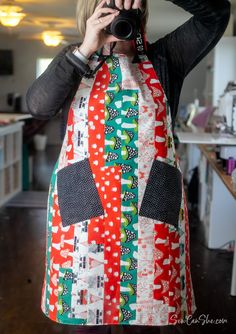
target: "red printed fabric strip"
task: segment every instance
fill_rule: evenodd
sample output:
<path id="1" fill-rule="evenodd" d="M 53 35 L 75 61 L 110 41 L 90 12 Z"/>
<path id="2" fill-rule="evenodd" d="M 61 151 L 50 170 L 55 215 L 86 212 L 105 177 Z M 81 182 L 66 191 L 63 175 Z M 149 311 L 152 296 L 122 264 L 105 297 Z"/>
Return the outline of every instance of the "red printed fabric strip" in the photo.
<path id="1" fill-rule="evenodd" d="M 89 112 L 88 116 L 89 130 L 89 157 L 91 166 L 100 198 L 104 209 L 104 216 L 91 219 L 88 228 L 88 243 L 94 242 L 98 244 L 104 244 L 104 297 L 103 324 L 109 323 L 118 324 L 119 320 L 120 288 L 120 233 L 121 201 L 120 197 L 121 191 L 121 167 L 117 166 L 111 167 L 105 165 L 104 153 L 105 141 L 105 112 L 104 108 L 105 98 L 105 92 L 110 80 L 110 74 L 107 66 L 105 63 L 97 74 L 91 93 L 88 108 Z"/>
<path id="2" fill-rule="evenodd" d="M 119 323 L 120 288 L 120 240 L 121 234 L 120 230 L 121 220 L 121 201 L 120 197 L 121 191 L 121 166 L 115 166 L 113 167 L 104 167 L 104 172 L 105 176 L 104 183 L 104 192 L 102 196 L 105 210 L 105 228 L 104 259 L 105 262 L 104 267 L 104 277 L 105 275 L 104 292 L 105 297 L 104 304 L 104 324 L 108 323 L 117 324 Z"/>
<path id="3" fill-rule="evenodd" d="M 147 61 L 142 63 L 141 71 L 142 71 L 147 85 L 152 92 L 153 99 L 157 106 L 156 109 L 156 113 L 155 136 L 155 140 L 156 154 L 155 158 L 160 157 L 166 160 L 167 154 L 167 144 L 168 140 L 167 127 L 166 112 L 166 108 L 165 97 L 164 92 L 156 73 L 152 65 L 149 61 Z"/>
<path id="4" fill-rule="evenodd" d="M 109 74 L 107 66 L 103 66 L 101 70 L 98 71 L 90 95 L 88 106 L 88 150 L 90 163 L 99 194 L 100 198 L 102 197 L 102 191 L 100 186 L 103 182 L 102 178 L 103 174 L 100 168 L 105 165 L 104 158 L 104 140 L 105 142 L 104 133 L 104 118 L 105 112 L 104 108 L 105 94 L 105 89 L 107 88 L 109 81 Z M 88 244 L 94 241 L 98 244 L 104 244 L 104 217 L 90 219 L 90 222 L 88 226 Z"/>
<path id="5" fill-rule="evenodd" d="M 164 224 L 161 222 L 155 224 L 155 240 L 154 263 L 154 269 L 155 267 L 154 276 L 155 274 L 154 283 L 154 293 L 153 295 L 154 299 L 168 306 L 164 311 L 169 313 L 167 315 L 169 324 L 176 323 L 176 320 L 180 319 L 181 315 L 181 298 L 180 291 L 181 287 L 180 282 L 180 266 L 179 259 L 180 255 L 179 242 L 179 237 L 178 232 L 173 229 L 168 224 Z"/>
<path id="6" fill-rule="evenodd" d="M 171 272 L 169 286 L 169 323 L 171 324 L 175 324 L 177 320 L 181 320 L 181 293 L 180 270 L 180 250 L 179 243 L 180 245 L 179 235 L 178 231 L 177 231 L 173 229 L 169 231 L 170 254 L 170 266 Z"/>
<path id="7" fill-rule="evenodd" d="M 185 232 L 186 236 L 185 243 L 186 265 L 186 296 L 187 308 L 188 314 L 192 315 L 192 298 L 191 287 L 192 289 L 191 282 L 190 267 L 189 240 L 189 229 L 188 216 L 188 212 L 186 195 L 184 192 L 184 206 L 185 226 Z"/>
<path id="8" fill-rule="evenodd" d="M 163 310 L 168 313 L 167 317 L 170 324 L 174 322 L 181 317 L 181 295 L 180 272 L 180 252 L 179 245 L 180 243 L 178 231 L 167 224 L 162 222 L 158 223 L 155 223 L 155 234 L 154 267 L 155 268 L 154 289 L 153 298 L 159 302 L 163 302 Z M 163 88 L 151 63 L 149 62 L 144 62 L 141 67 L 145 81 L 151 92 L 154 101 L 156 105 L 155 118 L 155 145 L 156 153 L 155 158 L 159 158 L 166 159 L 168 156 L 168 145 L 167 110 L 166 100 Z"/>
<path id="9" fill-rule="evenodd" d="M 169 279 L 170 279 L 169 275 L 170 267 L 169 258 L 169 254 L 170 250 L 169 235 L 168 225 L 160 222 L 155 224 L 154 237 L 155 244 L 154 257 L 154 291 L 153 295 L 154 299 L 159 301 L 163 301 L 164 304 L 169 305 Z"/>
<path id="10" fill-rule="evenodd" d="M 62 229 L 61 222 L 61 218 L 58 204 L 58 200 L 57 193 L 55 193 L 53 202 L 52 231 L 51 258 L 50 279 L 51 277 L 50 285 L 51 295 L 50 293 L 49 310 L 49 316 L 51 319 L 56 321 L 57 317 L 58 295 L 59 268 L 67 268 L 73 266 L 72 259 L 73 249 L 74 227 L 70 225 L 70 228 L 65 228 L 61 234 L 57 232 Z M 70 108 L 68 118 L 68 124 L 72 127 L 68 131 L 68 139 L 67 148 L 71 145 L 71 149 L 67 152 L 69 160 L 74 158 L 73 139 L 73 110 Z"/>

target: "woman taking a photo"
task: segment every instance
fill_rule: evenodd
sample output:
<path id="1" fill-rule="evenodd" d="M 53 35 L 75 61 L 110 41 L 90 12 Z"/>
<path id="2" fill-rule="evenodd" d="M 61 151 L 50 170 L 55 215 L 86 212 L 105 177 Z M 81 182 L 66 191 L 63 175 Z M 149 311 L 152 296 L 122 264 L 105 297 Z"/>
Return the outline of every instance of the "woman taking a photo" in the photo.
<path id="1" fill-rule="evenodd" d="M 98 333 L 110 332 L 112 326 L 123 325 L 126 333 L 145 333 L 143 326 L 151 333 L 157 333 L 160 326 L 176 325 L 195 313 L 196 307 L 190 271 L 189 228 L 187 205 L 182 174 L 173 139 L 173 131 L 182 86 L 185 77 L 209 52 L 221 38 L 228 24 L 230 13 L 230 2 L 226 0 L 168 0 L 194 15 L 190 19 L 172 32 L 152 43 L 146 42 L 146 26 L 148 15 L 148 0 L 117 0 L 113 1 L 79 0 L 77 7 L 78 30 L 84 41 L 67 46 L 56 56 L 43 74 L 32 84 L 27 93 L 27 102 L 30 113 L 37 119 L 50 119 L 62 109 L 62 147 L 52 174 L 48 197 L 46 267 L 42 295 L 42 310 L 51 320 L 64 324 L 76 325 L 86 333 L 93 329 Z"/>

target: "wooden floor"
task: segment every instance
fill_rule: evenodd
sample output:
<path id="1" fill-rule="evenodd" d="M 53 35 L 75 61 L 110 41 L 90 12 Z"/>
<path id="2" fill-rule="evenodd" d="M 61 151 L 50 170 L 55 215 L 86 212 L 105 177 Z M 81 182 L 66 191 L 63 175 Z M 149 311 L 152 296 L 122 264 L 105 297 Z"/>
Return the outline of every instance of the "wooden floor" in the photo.
<path id="1" fill-rule="evenodd" d="M 60 325 L 46 318 L 40 308 L 41 291 L 44 272 L 46 225 L 46 209 L 20 208 L 11 208 L 1 207 L 0 212 L 0 334 L 25 334 L 88 333 L 76 326 Z M 199 321 L 199 325 L 165 326 L 160 329 L 147 327 L 138 329 L 132 326 L 131 331 L 126 327 L 116 326 L 97 329 L 90 333 L 133 333 L 147 334 L 158 333 L 166 334 L 171 333 L 211 333 L 209 332 L 230 334 L 236 333 L 236 298 L 229 295 L 231 278 L 232 262 L 232 253 L 224 251 L 208 250 L 204 245 L 201 225 L 194 213 L 190 211 L 191 268 L 194 290 L 198 309 L 193 318 L 188 322 Z M 53 166 L 56 160 L 59 148 L 55 147 L 48 147 L 46 152 L 38 153 L 35 157 L 34 181 L 32 185 L 32 190 L 47 190 Z M 224 319 L 228 322 L 224 324 L 204 324 L 199 316 L 210 321 L 217 319 Z"/>

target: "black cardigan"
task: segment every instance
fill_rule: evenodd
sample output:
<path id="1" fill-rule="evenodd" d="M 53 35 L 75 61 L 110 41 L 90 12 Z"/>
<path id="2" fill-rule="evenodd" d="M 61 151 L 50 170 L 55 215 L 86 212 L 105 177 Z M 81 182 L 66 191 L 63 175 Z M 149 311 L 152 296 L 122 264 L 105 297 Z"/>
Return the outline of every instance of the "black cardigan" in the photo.
<path id="1" fill-rule="evenodd" d="M 170 105 L 173 129 L 178 109 L 179 99 L 184 79 L 187 75 L 214 47 L 220 39 L 225 31 L 229 21 L 231 9 L 231 3 L 227 0 L 165 0 L 172 2 L 192 14 L 193 16 L 173 31 L 167 34 L 153 43 L 148 43 L 148 56 L 153 65 L 165 92 Z M 71 103 L 82 77 L 68 61 L 65 56 L 68 49 L 80 43 L 75 43 L 67 46 L 56 56 L 45 71 L 32 84 L 29 88 L 26 94 L 26 101 L 29 112 L 34 118 L 42 120 L 50 119 L 62 109 L 61 118 L 61 139 L 63 140 L 65 133 L 68 111 Z"/>

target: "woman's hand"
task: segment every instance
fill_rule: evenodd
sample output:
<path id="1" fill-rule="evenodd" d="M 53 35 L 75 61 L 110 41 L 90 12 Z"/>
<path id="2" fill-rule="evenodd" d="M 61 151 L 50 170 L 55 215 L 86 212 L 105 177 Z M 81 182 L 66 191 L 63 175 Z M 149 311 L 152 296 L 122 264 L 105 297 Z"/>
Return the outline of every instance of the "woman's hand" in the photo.
<path id="1" fill-rule="evenodd" d="M 132 9 L 139 9 L 137 8 L 141 9 L 141 2 L 143 1 L 139 0 L 115 0 L 115 4 L 119 9 L 123 9 L 127 10 Z M 109 4 L 110 2 L 110 0 L 106 0 L 106 3 Z M 133 6 L 132 4 L 133 2 Z"/>
<path id="2" fill-rule="evenodd" d="M 103 6 L 106 2 L 106 0 L 102 0 L 96 8 L 92 16 L 87 20 L 86 29 L 84 40 L 79 49 L 84 56 L 88 58 L 95 52 L 102 47 L 107 43 L 116 42 L 121 40 L 112 35 L 105 34 L 104 28 L 108 26 L 119 13 L 119 10 L 114 9 L 110 8 L 103 8 Z M 106 16 L 102 16 L 103 14 L 107 14 Z"/>
<path id="3" fill-rule="evenodd" d="M 103 8 L 105 3 L 109 4 L 111 0 L 102 0 L 96 8 L 92 16 L 87 20 L 86 29 L 84 40 L 79 49 L 84 56 L 88 58 L 101 47 L 108 43 L 123 41 L 112 35 L 105 34 L 104 28 L 108 26 L 119 13 L 119 10 L 114 9 L 110 8 Z M 116 6 L 120 9 L 125 9 L 127 10 L 132 9 L 136 9 L 141 8 L 141 0 L 115 0 Z M 106 16 L 102 16 L 103 14 L 107 14 Z"/>

